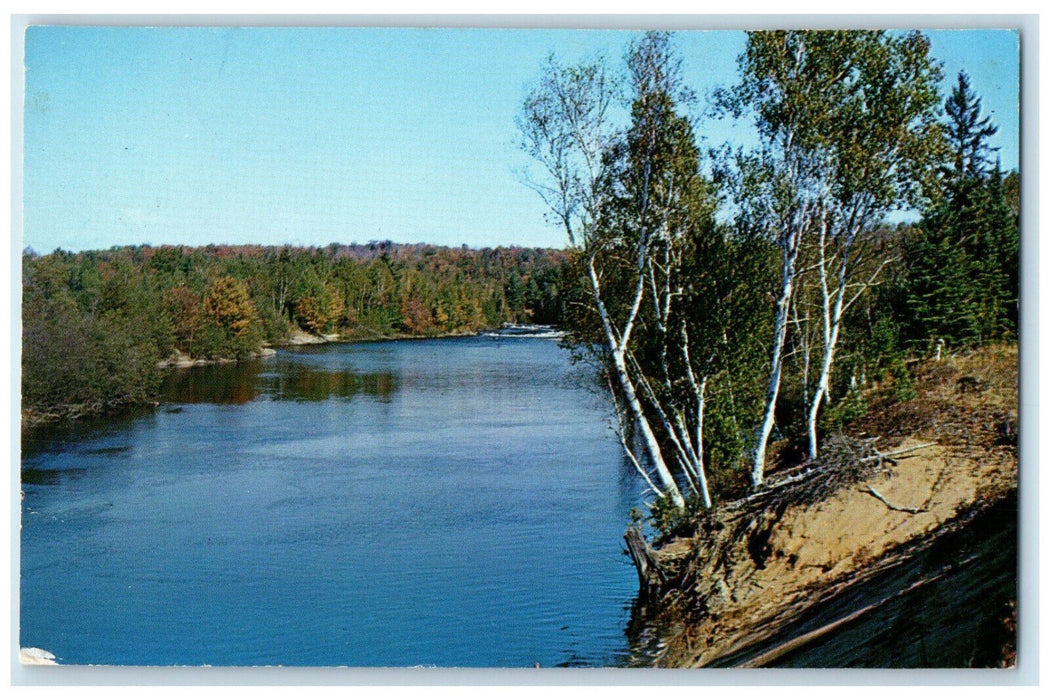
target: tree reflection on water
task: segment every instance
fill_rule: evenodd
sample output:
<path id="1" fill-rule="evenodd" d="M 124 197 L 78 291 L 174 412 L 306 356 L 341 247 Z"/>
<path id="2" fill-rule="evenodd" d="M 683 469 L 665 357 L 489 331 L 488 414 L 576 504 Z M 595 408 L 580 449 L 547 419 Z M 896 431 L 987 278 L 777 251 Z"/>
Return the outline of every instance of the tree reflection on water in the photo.
<path id="1" fill-rule="evenodd" d="M 346 369 L 334 371 L 292 363 L 277 364 L 255 361 L 231 365 L 214 365 L 188 368 L 175 371 L 166 380 L 162 392 L 165 401 L 171 403 L 243 404 L 261 398 L 296 401 L 321 401 L 334 398 L 351 399 L 359 395 L 371 396 L 387 402 L 398 387 L 395 375 L 388 371 L 368 373 Z"/>

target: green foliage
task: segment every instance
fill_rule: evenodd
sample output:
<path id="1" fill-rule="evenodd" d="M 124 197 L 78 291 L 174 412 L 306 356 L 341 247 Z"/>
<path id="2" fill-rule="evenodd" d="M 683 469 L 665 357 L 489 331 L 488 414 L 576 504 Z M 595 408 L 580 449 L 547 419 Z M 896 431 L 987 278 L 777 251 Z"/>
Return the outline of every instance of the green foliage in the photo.
<path id="1" fill-rule="evenodd" d="M 945 100 L 944 109 L 947 119 L 945 133 L 951 151 L 950 160 L 942 169 L 951 183 L 959 184 L 969 179 L 979 179 L 984 175 L 991 164 L 989 158 L 991 151 L 988 145 L 988 139 L 998 131 L 998 127 L 992 124 L 989 117 L 981 117 L 980 99 L 973 93 L 968 75 L 962 70 L 957 77 L 957 84 L 949 97 Z"/>
<path id="2" fill-rule="evenodd" d="M 23 407 L 42 413 L 98 413 L 150 400 L 159 385 L 160 375 L 157 364 L 160 357 L 156 343 L 136 319 L 113 311 L 95 315 L 81 313 L 68 297 L 48 299 L 35 298 L 25 307 L 23 319 L 22 390 Z"/>
<path id="3" fill-rule="evenodd" d="M 155 365 L 177 350 L 193 358 L 242 359 L 259 351 L 263 341 L 280 342 L 297 327 L 312 333 L 338 333 L 347 338 L 470 332 L 512 321 L 533 319 L 547 324 L 559 320 L 561 299 L 558 291 L 566 254 L 556 251 L 516 248 L 479 250 L 373 243 L 363 246 L 332 245 L 325 248 L 204 247 L 139 247 L 38 256 L 29 251 L 23 256 L 23 406 L 41 413 L 92 412 L 151 400 L 161 373 Z M 506 297 L 509 279 L 514 281 L 510 302 Z"/>
<path id="4" fill-rule="evenodd" d="M 754 484 L 763 480 L 768 439 L 774 429 L 793 443 L 804 425 L 810 457 L 819 451 L 818 419 L 836 372 L 846 313 L 878 278 L 888 258 L 878 234 L 882 217 L 893 209 L 919 202 L 926 176 L 942 145 L 936 120 L 938 65 L 929 55 L 929 42 L 919 33 L 897 35 L 882 31 L 751 31 L 740 61 L 740 82 L 732 89 L 720 93 L 720 105 L 735 116 L 751 115 L 760 137 L 759 146 L 721 169 L 738 208 L 740 226 L 768 239 L 780 252 L 781 283 L 768 302 L 776 318 L 767 341 L 770 347 L 766 407 L 756 433 L 752 477 Z"/>
<path id="5" fill-rule="evenodd" d="M 660 497 L 655 500 L 650 510 L 650 521 L 657 533 L 657 541 L 666 541 L 678 537 L 686 537 L 694 534 L 696 525 L 695 515 L 700 509 L 700 504 L 696 495 L 692 495 L 686 499 L 686 505 L 684 509 L 680 508 L 668 497 Z"/>
<path id="6" fill-rule="evenodd" d="M 900 403 L 916 398 L 915 381 L 902 358 L 895 358 L 889 367 L 889 375 L 892 379 L 891 399 Z"/>
<path id="7" fill-rule="evenodd" d="M 905 254 L 908 264 L 906 288 L 903 294 L 907 332 L 912 346 L 920 348 L 942 340 L 951 347 L 991 343 L 1017 337 L 1017 314 L 1019 239 L 1016 210 L 1012 208 L 998 163 L 989 168 L 990 152 L 987 139 L 997 131 L 987 117 L 980 119 L 980 100 L 972 92 L 965 74 L 961 73 L 955 90 L 945 103 L 950 151 L 941 168 L 942 189 L 924 214 L 920 227 L 906 243 Z"/>
<path id="8" fill-rule="evenodd" d="M 826 432 L 842 429 L 853 421 L 865 415 L 868 410 L 867 403 L 862 392 L 858 391 L 851 391 L 837 402 L 830 404 L 821 416 L 823 424 L 822 429 Z"/>

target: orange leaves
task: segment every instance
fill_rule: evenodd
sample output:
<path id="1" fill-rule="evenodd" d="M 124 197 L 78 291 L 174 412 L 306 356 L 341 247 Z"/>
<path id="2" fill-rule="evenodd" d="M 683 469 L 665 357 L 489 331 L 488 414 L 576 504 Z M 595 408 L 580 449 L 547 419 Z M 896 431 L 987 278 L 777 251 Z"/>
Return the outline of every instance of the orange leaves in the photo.
<path id="1" fill-rule="evenodd" d="M 205 314 L 216 321 L 222 326 L 232 331 L 236 337 L 246 332 L 257 315 L 248 290 L 245 283 L 231 276 L 227 276 L 216 279 L 212 282 L 205 296 L 204 303 Z"/>

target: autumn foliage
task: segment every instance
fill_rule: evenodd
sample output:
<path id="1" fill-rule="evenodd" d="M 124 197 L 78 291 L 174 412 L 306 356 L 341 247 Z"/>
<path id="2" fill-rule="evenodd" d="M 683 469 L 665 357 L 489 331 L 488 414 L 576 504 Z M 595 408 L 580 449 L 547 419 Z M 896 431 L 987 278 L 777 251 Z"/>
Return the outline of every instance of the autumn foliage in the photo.
<path id="1" fill-rule="evenodd" d="M 471 249 L 379 242 L 309 248 L 248 246 L 162 247 L 138 246 L 73 254 L 59 250 L 41 257 L 28 250 L 23 256 L 23 407 L 44 415 L 99 412 L 151 400 L 162 376 L 157 364 L 177 351 L 192 358 L 241 360 L 258 352 L 266 342 L 277 344 L 297 331 L 356 339 L 469 333 L 510 321 L 558 322 L 561 312 L 560 288 L 566 256 L 562 251 L 523 248 Z"/>

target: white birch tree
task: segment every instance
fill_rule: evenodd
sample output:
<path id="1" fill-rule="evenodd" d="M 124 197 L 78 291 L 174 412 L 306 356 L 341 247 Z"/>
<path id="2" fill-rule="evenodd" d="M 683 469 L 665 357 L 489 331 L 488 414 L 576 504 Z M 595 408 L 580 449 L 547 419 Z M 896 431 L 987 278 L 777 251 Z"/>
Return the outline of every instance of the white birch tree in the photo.
<path id="1" fill-rule="evenodd" d="M 807 447 L 810 460 L 818 457 L 818 417 L 829 391 L 831 375 L 846 312 L 878 280 L 880 273 L 893 259 L 874 240 L 887 212 L 919 202 L 920 182 L 932 173 L 942 141 L 937 119 L 939 69 L 928 55 L 928 41 L 917 32 L 898 37 L 882 32 L 851 32 L 841 48 L 847 53 L 840 69 L 835 109 L 837 127 L 824 135 L 824 148 L 829 155 L 828 190 L 829 194 L 817 233 L 815 266 L 820 297 L 820 321 L 821 359 L 816 383 L 807 401 Z"/>
<path id="2" fill-rule="evenodd" d="M 632 108 L 632 124 L 615 165 L 613 193 L 622 224 L 647 232 L 651 240 L 645 266 L 641 268 L 648 297 L 648 307 L 643 317 L 647 331 L 638 344 L 643 356 L 631 351 L 628 356 L 647 408 L 662 431 L 665 451 L 675 462 L 706 509 L 713 505 L 703 457 L 703 414 L 708 377 L 698 377 L 693 368 L 685 311 L 687 279 L 684 267 L 691 240 L 711 217 L 713 198 L 699 170 L 699 153 L 689 120 L 676 113 L 676 98 L 689 97 L 679 82 L 679 65 L 669 46 L 669 35 L 654 33 L 635 46 L 629 58 L 630 73 L 635 99 Z"/>
<path id="3" fill-rule="evenodd" d="M 665 66 L 642 57 L 641 50 L 650 45 L 644 39 L 631 53 L 629 61 L 633 86 L 640 93 L 635 100 L 635 132 L 640 148 L 640 196 L 630 226 L 614 233 L 601 220 L 606 219 L 613 160 L 610 155 L 615 140 L 623 141 L 610 119 L 616 93 L 616 82 L 602 60 L 575 67 L 562 67 L 551 57 L 537 87 L 527 96 L 519 121 L 524 151 L 540 165 L 541 176 L 528 182 L 542 196 L 554 219 L 564 227 L 570 244 L 580 257 L 591 302 L 600 322 L 608 373 L 615 379 L 614 395 L 631 421 L 629 425 L 621 424 L 621 437 L 632 427 L 638 431 L 645 453 L 657 477 L 660 493 L 681 509 L 685 502 L 639 394 L 629 357 L 632 338 L 642 310 L 652 250 L 661 233 L 651 190 L 653 174 L 651 158 L 655 147 L 652 135 L 659 125 L 655 101 L 645 92 L 662 81 L 659 73 L 645 74 L 645 70 L 659 70 Z M 625 249 L 629 255 L 626 294 L 617 296 L 606 287 L 607 262 Z M 639 469 L 644 471 L 624 438 L 623 446 Z M 650 44 L 655 35 L 647 35 Z"/>
<path id="4" fill-rule="evenodd" d="M 821 297 L 820 367 L 813 395 L 806 398 L 810 456 L 816 457 L 816 426 L 820 408 L 826 398 L 844 312 L 875 279 L 855 280 L 857 241 L 891 209 L 909 200 L 916 192 L 916 171 L 922 168 L 936 129 L 933 119 L 939 71 L 928 55 L 928 42 L 916 32 L 899 38 L 880 31 L 778 31 L 749 33 L 747 46 L 741 58 L 741 83 L 723 99 L 733 114 L 752 113 L 762 142 L 758 155 L 751 160 L 755 173 L 746 208 L 757 214 L 781 252 L 781 280 L 775 304 L 775 317 L 765 411 L 756 433 L 751 479 L 755 488 L 763 483 L 768 442 L 773 429 L 794 296 L 801 272 L 800 255 L 807 246 L 816 246 L 815 265 Z"/>

